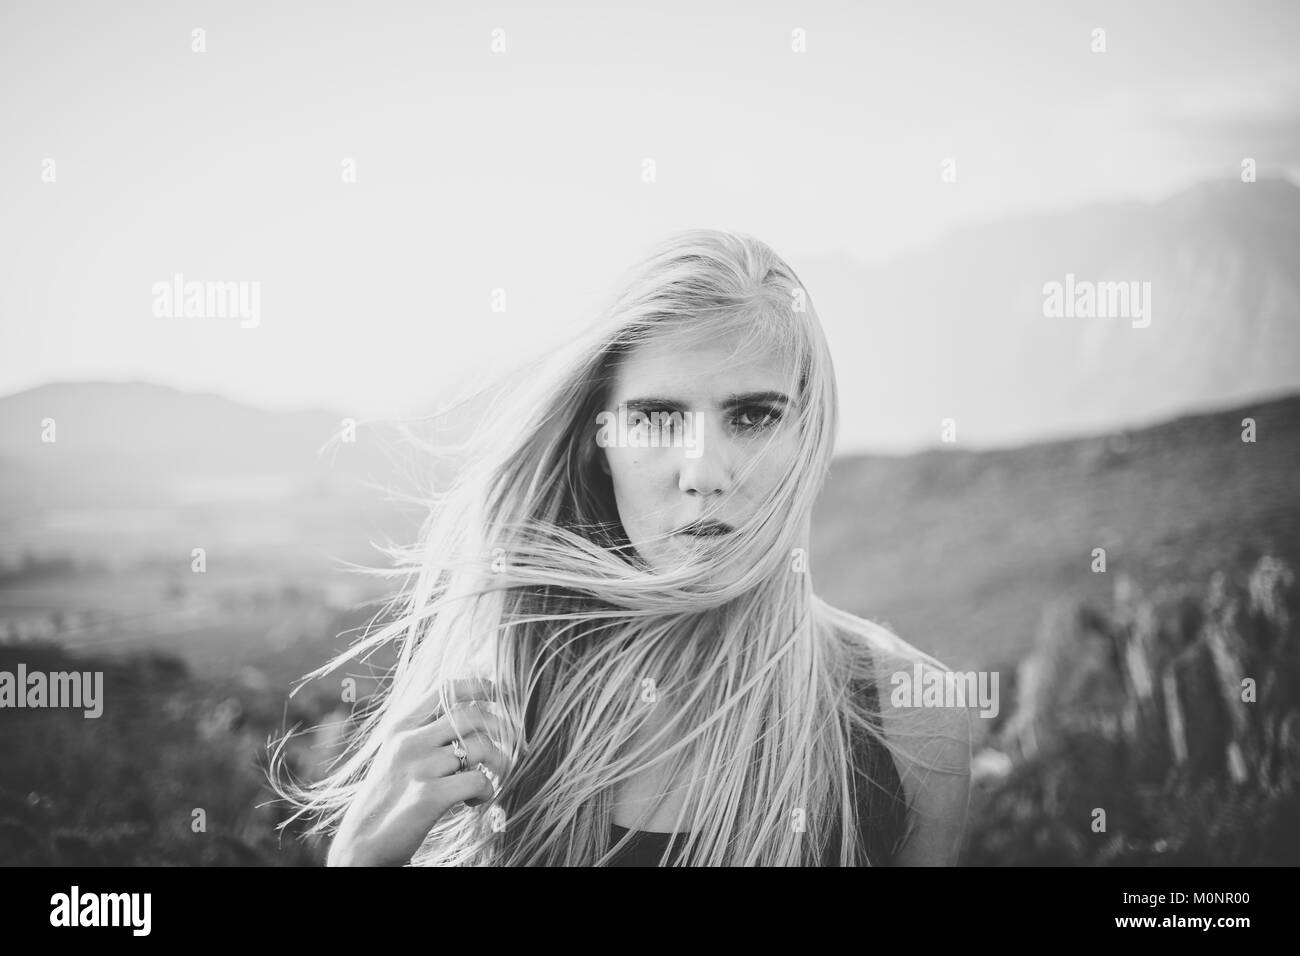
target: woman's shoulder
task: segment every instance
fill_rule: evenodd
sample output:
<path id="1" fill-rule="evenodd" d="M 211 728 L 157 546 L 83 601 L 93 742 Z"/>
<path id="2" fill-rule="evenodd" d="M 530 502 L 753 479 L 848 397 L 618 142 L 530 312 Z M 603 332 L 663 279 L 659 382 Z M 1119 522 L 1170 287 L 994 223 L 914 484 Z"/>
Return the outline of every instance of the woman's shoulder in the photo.
<path id="1" fill-rule="evenodd" d="M 881 726 L 890 743 L 903 750 L 913 763 L 925 763 L 931 758 L 943 759 L 945 766 L 969 767 L 974 713 L 972 707 L 944 698 L 936 702 L 935 695 L 923 693 L 941 675 L 952 672 L 946 664 L 901 638 L 886 625 L 861 619 L 857 636 L 870 658 L 870 678 L 873 683 Z"/>
<path id="2" fill-rule="evenodd" d="M 888 683 L 902 673 L 913 674 L 919 668 L 922 675 L 931 671 L 946 672 L 951 670 L 937 658 L 922 651 L 898 635 L 888 623 L 882 623 L 855 615 L 821 602 L 827 618 L 839 637 L 862 652 L 864 657 L 871 659 L 878 682 Z"/>
<path id="3" fill-rule="evenodd" d="M 902 639 L 888 626 L 836 610 L 833 620 L 842 637 L 857 644 L 870 655 L 882 732 L 897 765 L 909 811 L 909 833 L 896 859 L 900 865 L 950 865 L 956 862 L 966 823 L 970 792 L 970 768 L 974 714 L 970 706 L 933 705 L 933 699 L 914 692 L 935 674 L 950 672 L 951 668 Z"/>

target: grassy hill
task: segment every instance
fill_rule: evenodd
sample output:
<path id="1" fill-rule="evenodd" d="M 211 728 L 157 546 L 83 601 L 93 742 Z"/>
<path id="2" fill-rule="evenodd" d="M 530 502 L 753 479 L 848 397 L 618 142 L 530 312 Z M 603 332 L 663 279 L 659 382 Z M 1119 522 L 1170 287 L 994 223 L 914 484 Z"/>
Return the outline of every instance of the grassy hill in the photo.
<path id="1" fill-rule="evenodd" d="M 893 624 L 901 636 L 956 668 L 988 667 L 1015 662 L 1030 650 L 1043 614 L 1054 601 L 1109 600 L 1117 575 L 1128 574 L 1150 586 L 1187 581 L 1207 582 L 1215 569 L 1242 566 L 1269 552 L 1300 567 L 1300 397 L 1293 396 L 1107 435 L 1003 450 L 972 452 L 956 448 L 904 457 L 854 457 L 836 461 L 815 513 L 812 570 L 817 591 L 836 606 Z M 1249 416 L 1257 422 L 1257 442 L 1243 444 L 1241 420 Z M 1106 548 L 1107 573 L 1091 572 L 1093 548 Z"/>

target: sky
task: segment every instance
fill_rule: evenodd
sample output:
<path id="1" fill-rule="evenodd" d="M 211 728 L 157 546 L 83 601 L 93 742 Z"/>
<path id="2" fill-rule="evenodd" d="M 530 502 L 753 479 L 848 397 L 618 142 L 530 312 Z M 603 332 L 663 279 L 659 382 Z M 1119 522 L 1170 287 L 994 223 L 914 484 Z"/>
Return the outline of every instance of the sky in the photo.
<path id="1" fill-rule="evenodd" d="M 1156 200 L 1201 179 L 1235 174 L 1244 138 L 1255 144 L 1262 174 L 1300 175 L 1300 4 L 1290 2 L 996 3 L 385 3 L 76 3 L 0 0 L 0 396 L 56 380 L 141 380 L 223 395 L 274 409 L 321 407 L 364 416 L 412 413 L 458 385 L 541 350 L 586 320 L 619 272 L 666 232 L 697 225 L 736 229 L 763 238 L 795 266 L 821 256 L 883 263 L 960 225 L 1114 199 Z M 157 315 L 156 283 L 186 280 L 258 283 L 259 319 Z M 955 158 L 957 182 L 941 182 L 941 163 Z M 1093 52 L 1095 29 L 1105 30 L 1105 52 Z"/>

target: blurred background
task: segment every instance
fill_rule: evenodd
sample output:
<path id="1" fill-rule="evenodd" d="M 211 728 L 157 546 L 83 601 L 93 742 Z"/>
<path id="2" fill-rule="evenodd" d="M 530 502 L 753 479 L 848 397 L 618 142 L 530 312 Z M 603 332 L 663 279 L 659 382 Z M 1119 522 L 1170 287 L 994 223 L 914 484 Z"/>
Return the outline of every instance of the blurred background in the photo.
<path id="1" fill-rule="evenodd" d="M 288 691 L 372 621 L 389 593 L 354 568 L 384 565 L 376 544 L 413 542 L 423 514 L 411 500 L 436 481 L 390 423 L 420 419 L 462 391 L 552 347 L 588 319 L 634 257 L 670 231 L 695 225 L 737 229 L 768 241 L 798 271 L 831 341 L 841 392 L 839 455 L 818 507 L 811 572 L 829 602 L 882 623 L 952 667 L 998 672 L 1001 709 L 979 728 L 967 865 L 1300 863 L 1300 175 L 1300 9 L 1283 2 L 1040 5 L 673 3 L 616 11 L 594 3 L 276 7 L 247 3 L 9 4 L 0 9 L 0 129 L 0 596 L 0 669 L 104 671 L 105 712 L 0 709 L 0 863 L 319 865 L 324 846 L 275 829 L 286 814 L 264 782 L 268 740 L 300 727 L 287 756 L 300 777 L 319 775 L 349 724 L 338 674 Z M 1048 316 L 1043 286 L 1068 279 L 1149 283 L 1150 325 L 1121 316 Z M 157 315 L 154 285 L 184 281 L 257 283 L 256 317 Z M 346 670 L 368 694 L 385 661 Z M 329 443 L 354 420 L 357 440 Z"/>

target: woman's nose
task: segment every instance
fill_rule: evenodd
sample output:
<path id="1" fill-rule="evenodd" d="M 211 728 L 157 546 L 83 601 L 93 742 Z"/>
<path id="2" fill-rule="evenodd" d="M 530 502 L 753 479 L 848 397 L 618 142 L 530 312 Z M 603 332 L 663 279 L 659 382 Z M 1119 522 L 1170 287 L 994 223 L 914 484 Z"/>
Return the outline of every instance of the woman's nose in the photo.
<path id="1" fill-rule="evenodd" d="M 711 440 L 702 442 L 695 457 L 682 455 L 679 477 L 679 489 L 687 494 L 710 495 L 725 493 L 731 489 L 733 478 L 730 451 L 715 435 Z"/>

